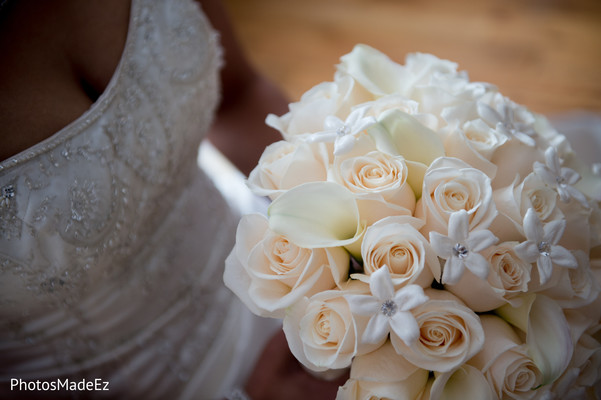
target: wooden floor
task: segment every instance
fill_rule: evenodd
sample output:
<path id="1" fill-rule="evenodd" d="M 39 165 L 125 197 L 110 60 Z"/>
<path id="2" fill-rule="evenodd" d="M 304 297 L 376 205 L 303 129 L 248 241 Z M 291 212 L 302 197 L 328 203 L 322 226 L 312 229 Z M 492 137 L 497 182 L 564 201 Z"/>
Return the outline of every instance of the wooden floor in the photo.
<path id="1" fill-rule="evenodd" d="M 240 39 L 250 58 L 261 71 L 282 87 L 291 100 L 296 100 L 307 89 L 319 82 L 332 79 L 334 67 L 340 56 L 350 51 L 356 43 L 366 43 L 383 51 L 396 61 L 403 63 L 407 52 L 427 52 L 457 62 L 460 69 L 468 71 L 472 80 L 491 82 L 497 85 L 503 94 L 537 112 L 551 114 L 577 109 L 583 109 L 601 113 L 601 0 L 315 0 L 224 0 Z"/>

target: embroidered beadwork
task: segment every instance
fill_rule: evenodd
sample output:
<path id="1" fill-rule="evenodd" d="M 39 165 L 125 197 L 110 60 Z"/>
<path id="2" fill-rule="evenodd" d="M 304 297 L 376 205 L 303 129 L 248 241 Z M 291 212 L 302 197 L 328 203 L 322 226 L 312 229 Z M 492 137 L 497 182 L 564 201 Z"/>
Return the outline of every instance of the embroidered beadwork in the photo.
<path id="1" fill-rule="evenodd" d="M 0 165 L 0 280 L 12 291 L 0 293 L 0 332 L 3 342 L 3 360 L 18 360 L 27 355 L 31 369 L 40 364 L 42 370 L 24 369 L 18 373 L 43 378 L 45 373 L 77 373 L 85 370 L 112 379 L 110 388 L 118 396 L 120 388 L 155 367 L 160 376 L 153 382 L 156 397 L 173 397 L 183 388 L 181 382 L 192 377 L 212 347 L 232 305 L 226 289 L 221 286 L 223 260 L 231 248 L 237 221 L 207 178 L 195 170 L 198 145 L 210 123 L 218 101 L 218 68 L 221 62 L 216 34 L 191 0 L 133 0 L 129 33 L 121 62 L 105 92 L 86 114 L 48 139 Z M 0 363 L 0 378 L 18 377 L 14 364 Z M 139 362 L 148 355 L 153 362 Z"/>

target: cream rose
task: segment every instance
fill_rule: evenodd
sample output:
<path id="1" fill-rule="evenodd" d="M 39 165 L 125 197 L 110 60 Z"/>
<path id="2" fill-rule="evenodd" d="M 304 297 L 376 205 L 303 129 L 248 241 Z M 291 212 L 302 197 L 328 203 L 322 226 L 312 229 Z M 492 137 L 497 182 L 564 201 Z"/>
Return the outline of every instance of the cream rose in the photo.
<path id="1" fill-rule="evenodd" d="M 430 112 L 429 108 L 435 109 L 439 114 L 442 106 L 439 102 L 443 99 L 448 99 L 450 90 L 445 91 L 441 90 L 440 96 L 427 96 L 433 91 L 446 84 L 455 88 L 454 93 L 462 90 L 468 83 L 467 75 L 457 73 L 457 64 L 448 60 L 444 60 L 432 55 L 423 53 L 412 53 L 407 55 L 405 62 L 406 77 L 403 83 L 403 87 L 400 91 L 400 93 L 410 98 L 418 100 L 426 110 L 426 112 Z"/>
<path id="2" fill-rule="evenodd" d="M 468 363 L 482 371 L 493 388 L 496 395 L 499 399 L 531 399 L 537 395 L 537 389 L 542 383 L 542 374 L 528 354 L 528 348 L 523 344 L 511 326 L 497 316 L 491 315 L 481 315 L 481 321 L 484 332 L 485 342 L 481 352 L 471 359 Z"/>
<path id="3" fill-rule="evenodd" d="M 353 278 L 369 282 L 369 277 L 372 273 L 385 266 L 389 269 L 393 284 L 396 289 L 411 284 L 415 284 L 425 287 L 429 286 L 433 280 L 430 265 L 439 262 L 429 243 L 418 231 L 423 223 L 419 220 L 409 216 L 386 217 L 368 228 L 363 239 L 361 250 L 364 274 L 352 274 Z"/>
<path id="4" fill-rule="evenodd" d="M 331 180 L 335 181 L 346 188 L 355 195 L 361 218 L 369 225 L 386 216 L 393 215 L 411 215 L 415 207 L 415 195 L 407 182 L 408 174 L 407 166 L 402 156 L 394 156 L 374 149 L 375 145 L 369 137 L 365 136 L 359 139 L 352 152 L 346 157 L 337 157 L 330 171 Z"/>
<path id="5" fill-rule="evenodd" d="M 507 303 L 512 303 L 511 299 L 520 294 L 527 292 L 531 276 L 532 264 L 525 262 L 518 257 L 513 249 L 519 242 L 505 242 L 485 250 L 481 253 L 489 263 L 490 267 L 487 280 L 482 280 L 469 271 L 465 272 L 461 280 L 456 285 L 447 285 L 446 289 L 453 293 L 463 301 L 468 307 L 477 312 L 485 312 L 493 310 Z"/>
<path id="6" fill-rule="evenodd" d="M 549 187 L 535 174 L 529 174 L 521 183 L 517 179 L 511 184 L 506 187 L 498 189 L 493 191 L 493 196 L 499 215 L 493 222 L 490 229 L 494 230 L 497 235 L 503 240 L 514 240 L 523 236 L 522 222 L 526 213 L 530 208 L 534 209 L 541 221 L 546 222 L 562 218 L 563 214 L 557 204 L 557 193 Z"/>
<path id="7" fill-rule="evenodd" d="M 575 308 L 584 306 L 593 302 L 599 295 L 600 288 L 590 268 L 588 256 L 583 251 L 576 251 L 574 254 L 578 263 L 578 267 L 574 269 L 566 269 L 562 268 L 556 284 L 543 291 L 544 294 L 554 300 L 564 308 Z"/>
<path id="8" fill-rule="evenodd" d="M 578 400 L 582 399 L 591 400 L 595 400 L 599 398 L 601 386 L 601 343 L 586 332 L 580 338 L 576 345 L 574 355 L 569 366 L 561 377 L 554 382 L 552 391 L 559 398 L 571 400 Z"/>
<path id="9" fill-rule="evenodd" d="M 281 318 L 284 314 L 284 310 L 305 296 L 333 288 L 344 280 L 348 272 L 349 260 L 348 253 L 341 248 L 313 249 L 301 248 L 289 241 L 285 236 L 279 235 L 270 230 L 265 216 L 257 214 L 243 216 L 239 224 L 236 239 L 236 245 L 227 259 L 224 277 L 225 284 L 257 315 Z"/>
<path id="10" fill-rule="evenodd" d="M 464 123 L 461 127 L 458 126 L 453 129 L 450 129 L 444 140 L 445 154 L 450 157 L 458 158 L 466 162 L 471 166 L 482 171 L 492 180 L 496 176 L 497 170 L 497 166 L 489 161 L 494 151 L 506 141 L 506 137 L 491 129 L 485 122 L 479 119 Z"/>
<path id="11" fill-rule="evenodd" d="M 412 313 L 415 318 L 420 329 L 420 336 L 415 344 L 409 348 L 402 340 L 391 337 L 394 347 L 399 354 L 418 367 L 432 371 L 447 372 L 461 365 L 481 350 L 484 340 L 483 332 L 478 316 L 450 292 L 426 288 L 425 293 L 431 300 L 413 309 Z"/>
<path id="12" fill-rule="evenodd" d="M 266 119 L 267 125 L 279 131 L 286 140 L 293 140 L 296 136 L 322 131 L 326 117 L 334 115 L 344 119 L 351 112 L 351 106 L 374 99 L 371 95 L 356 83 L 352 77 L 338 74 L 333 82 L 324 82 L 315 86 L 302 95 L 300 101 L 289 104 L 289 112 L 279 117 L 272 114 L 268 115 Z"/>
<path id="13" fill-rule="evenodd" d="M 469 216 L 469 230 L 482 229 L 487 228 L 498 213 L 493 200 L 490 179 L 482 172 L 455 158 L 441 157 L 433 162 L 428 169 L 424 178 L 422 196 L 416 205 L 415 216 L 425 220 L 426 224 L 422 230 L 424 234 L 433 231 L 446 234 L 449 219 L 451 214 L 460 210 L 466 210 Z"/>
<path id="14" fill-rule="evenodd" d="M 350 379 L 339 389 L 336 399 L 341 400 L 405 399 L 411 400 L 418 399 L 426 384 L 428 379 L 429 372 L 413 365 L 397 354 L 389 341 L 378 349 L 365 355 L 357 356 L 354 360 L 351 368 Z"/>
<path id="15" fill-rule="evenodd" d="M 260 196 L 268 196 L 273 199 L 286 190 L 307 182 L 318 181 L 325 181 L 327 176 L 326 168 L 323 161 L 318 154 L 316 146 L 311 146 L 303 141 L 288 142 L 284 141 L 279 141 L 268 146 L 263 153 L 257 165 L 249 175 L 248 185 L 253 192 Z"/>
<path id="16" fill-rule="evenodd" d="M 314 371 L 324 371 L 330 369 L 342 369 L 350 366 L 353 358 L 358 354 L 369 352 L 375 350 L 376 345 L 360 345 L 359 339 L 367 324 L 368 319 L 360 316 L 353 317 L 348 304 L 343 296 L 353 289 L 344 290 L 346 291 L 336 290 L 324 291 L 316 294 L 310 298 L 303 298 L 288 309 L 283 322 L 283 328 L 291 351 L 301 364 Z M 366 289 L 366 285 L 358 282 L 358 287 Z"/>

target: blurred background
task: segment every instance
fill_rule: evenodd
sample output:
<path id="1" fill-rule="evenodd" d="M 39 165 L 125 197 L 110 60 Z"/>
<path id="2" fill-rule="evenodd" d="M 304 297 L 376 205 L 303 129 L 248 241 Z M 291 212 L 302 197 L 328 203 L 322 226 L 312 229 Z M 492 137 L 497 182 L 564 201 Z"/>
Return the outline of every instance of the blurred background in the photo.
<path id="1" fill-rule="evenodd" d="M 332 80 L 335 66 L 341 56 L 349 52 L 356 43 L 365 43 L 382 51 L 395 61 L 404 64 L 405 54 L 412 52 L 426 52 L 458 63 L 459 69 L 468 71 L 471 81 L 485 81 L 497 85 L 502 93 L 535 112 L 552 115 L 574 110 L 590 111 L 601 114 L 601 0 L 287 0 L 224 0 L 236 31 L 248 56 L 256 67 L 282 88 L 292 101 L 296 101 L 302 93 L 319 82 Z"/>

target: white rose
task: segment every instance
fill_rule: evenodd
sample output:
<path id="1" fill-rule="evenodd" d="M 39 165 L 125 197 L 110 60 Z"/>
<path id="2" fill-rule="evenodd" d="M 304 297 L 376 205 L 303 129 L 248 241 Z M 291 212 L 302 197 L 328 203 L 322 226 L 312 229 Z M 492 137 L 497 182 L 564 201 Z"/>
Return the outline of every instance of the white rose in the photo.
<path id="1" fill-rule="evenodd" d="M 496 150 L 491 160 L 497 167 L 497 174 L 492 182 L 493 189 L 503 188 L 508 185 L 517 178 L 521 179 L 532 172 L 532 166 L 535 161 L 543 162 L 544 158 L 543 152 L 535 146 L 529 146 L 515 139 L 508 141 Z"/>
<path id="2" fill-rule="evenodd" d="M 493 201 L 490 180 L 484 173 L 471 167 L 461 160 L 453 158 L 441 157 L 433 162 L 428 169 L 424 178 L 422 196 L 416 205 L 415 216 L 425 220 L 426 224 L 422 230 L 424 234 L 433 231 L 446 234 L 449 220 L 451 214 L 460 210 L 467 211 L 469 218 L 469 230 L 482 229 L 488 227 L 497 214 L 497 210 Z"/>
<path id="3" fill-rule="evenodd" d="M 491 315 L 481 315 L 481 321 L 484 332 L 485 342 L 481 352 L 471 359 L 468 363 L 482 371 L 493 388 L 496 395 L 499 399 L 533 399 L 537 394 L 537 388 L 542 384 L 542 374 L 528 354 L 528 348 L 521 343 L 518 336 L 510 325 L 497 316 Z"/>
<path id="4" fill-rule="evenodd" d="M 566 228 L 558 244 L 572 251 L 580 250 L 588 254 L 591 249 L 591 245 L 595 240 L 595 236 L 597 233 L 593 230 L 599 227 L 595 225 L 595 221 L 590 221 L 596 217 L 591 214 L 591 209 L 582 207 L 582 205 L 576 201 L 571 201 L 567 203 L 559 201 L 558 207 L 565 218 L 566 222 Z"/>
<path id="5" fill-rule="evenodd" d="M 481 350 L 484 340 L 484 334 L 478 316 L 450 292 L 426 288 L 425 293 L 431 300 L 415 308 L 411 311 L 417 322 L 420 329 L 420 336 L 414 345 L 409 347 L 400 339 L 393 343 L 396 350 L 409 361 L 418 367 L 428 370 L 442 372 L 447 372 L 461 365 Z"/>
<path id="6" fill-rule="evenodd" d="M 561 306 L 565 308 L 577 308 L 591 303 L 598 297 L 600 289 L 591 271 L 588 255 L 580 250 L 573 253 L 578 262 L 578 267 L 574 269 L 568 269 L 562 268 L 557 283 L 553 286 L 543 291 L 544 294 L 553 299 Z"/>
<path id="7" fill-rule="evenodd" d="M 597 400 L 601 394 L 601 344 L 589 334 L 585 333 L 580 338 L 576 345 L 574 355 L 570 364 L 564 373 L 553 385 L 553 393 L 562 398 L 568 400 Z"/>
<path id="8" fill-rule="evenodd" d="M 492 287 L 498 292 L 508 299 L 528 290 L 528 284 L 530 280 L 531 264 L 525 262 L 518 257 L 514 250 L 518 242 L 504 242 L 483 252 L 485 256 L 490 263 L 491 269 L 488 280 Z"/>
<path id="9" fill-rule="evenodd" d="M 280 141 L 267 146 L 258 163 L 249 176 L 248 185 L 254 193 L 260 196 L 268 196 L 273 199 L 286 190 L 306 182 L 319 181 L 325 181 L 327 177 L 326 167 L 314 148 L 303 141 L 290 142 Z"/>
<path id="10" fill-rule="evenodd" d="M 368 228 L 363 239 L 361 251 L 364 274 L 353 274 L 353 278 L 369 282 L 369 276 L 385 265 L 389 270 L 395 289 L 411 284 L 415 284 L 425 287 L 429 286 L 433 280 L 430 265 L 439 262 L 429 243 L 418 231 L 423 223 L 415 218 L 406 216 L 384 218 Z"/>
<path id="11" fill-rule="evenodd" d="M 553 220 L 562 218 L 563 214 L 558 206 L 557 200 L 558 200 L 557 192 L 548 186 L 535 174 L 531 173 L 520 183 L 516 180 L 506 187 L 497 189 L 493 191 L 493 196 L 499 215 L 493 222 L 490 229 L 494 231 L 501 240 L 515 240 L 523 236 L 523 232 L 522 223 L 527 211 L 531 208 L 535 210 L 540 220 L 546 223 Z"/>
<path id="12" fill-rule="evenodd" d="M 487 280 L 482 280 L 469 271 L 466 271 L 460 281 L 454 285 L 446 285 L 446 289 L 458 296 L 468 307 L 477 312 L 484 312 L 493 310 L 507 303 L 511 303 L 511 299 L 518 295 L 528 291 L 528 286 L 532 265 L 520 259 L 514 251 L 514 248 L 519 242 L 505 242 L 485 250 L 481 253 L 489 263 L 490 267 Z"/>
<path id="13" fill-rule="evenodd" d="M 368 109 L 366 115 L 372 116 L 376 118 L 380 118 L 380 116 L 392 110 L 396 110 L 412 116 L 414 118 L 420 123 L 429 129 L 434 130 L 438 130 L 438 118 L 431 114 L 425 114 L 420 112 L 420 107 L 419 103 L 415 101 L 398 94 L 389 94 L 376 99 L 376 100 L 362 104 Z"/>
<path id="14" fill-rule="evenodd" d="M 336 247 L 325 249 L 318 248 L 310 249 L 298 247 L 283 236 L 275 233 L 268 228 L 268 222 L 264 216 L 256 214 L 243 216 L 239 224 L 234 248 L 227 259 L 224 277 L 225 284 L 257 315 L 283 318 L 284 310 L 305 296 L 333 288 L 345 279 L 348 272 L 349 260 L 348 252 Z"/>
<path id="15" fill-rule="evenodd" d="M 271 114 L 266 117 L 266 124 L 280 132 L 286 140 L 292 140 L 295 136 L 322 131 L 327 116 L 335 115 L 344 120 L 350 112 L 352 106 L 373 99 L 363 88 L 359 87 L 351 77 L 347 76 L 337 75 L 334 82 L 322 82 L 303 94 L 300 101 L 289 104 L 289 112 L 279 117 Z"/>
<path id="16" fill-rule="evenodd" d="M 366 220 L 368 225 L 387 215 L 411 215 L 415 207 L 415 195 L 407 182 L 408 172 L 404 159 L 400 156 L 394 156 L 375 150 L 345 158 L 337 158 L 331 170 L 332 179 L 348 189 L 355 195 L 362 220 Z M 371 142 L 366 138 L 359 142 L 357 152 L 361 148 L 369 147 L 369 144 L 361 145 L 367 141 Z"/>
<path id="17" fill-rule="evenodd" d="M 405 62 L 406 77 L 403 82 L 403 86 L 400 93 L 410 98 L 417 100 L 427 108 L 437 109 L 436 115 L 443 107 L 436 102 L 433 104 L 424 100 L 432 98 L 429 95 L 439 87 L 448 84 L 448 86 L 463 86 L 468 83 L 467 76 L 457 72 L 457 64 L 447 60 L 440 59 L 434 55 L 422 53 L 412 53 L 407 55 Z M 445 99 L 449 98 L 449 91 L 441 90 L 441 96 L 431 96 Z M 461 90 L 452 90 L 452 92 L 458 92 Z M 456 85 L 461 82 L 464 85 Z"/>
<path id="18" fill-rule="evenodd" d="M 489 161 L 494 151 L 506 141 L 506 137 L 493 130 L 484 122 L 480 119 L 463 123 L 463 126 L 450 129 L 444 140 L 445 154 L 450 157 L 458 158 L 466 162 L 473 167 L 482 171 L 491 179 L 495 178 L 497 171 L 497 166 Z"/>
<path id="19" fill-rule="evenodd" d="M 357 356 L 352 363 L 350 379 L 339 389 L 336 400 L 351 400 L 395 399 L 399 398 L 411 400 L 418 399 L 427 382 L 429 372 L 413 365 L 397 354 L 389 341 L 378 349 L 365 355 Z"/>
<path id="20" fill-rule="evenodd" d="M 283 328 L 291 351 L 301 364 L 314 371 L 324 371 L 330 369 L 342 369 L 350 366 L 353 358 L 361 352 L 369 352 L 375 350 L 376 346 L 372 345 L 363 345 L 359 347 L 359 340 L 368 322 L 368 318 L 358 316 L 353 317 L 348 304 L 343 296 L 349 293 L 349 290 L 331 290 L 318 293 L 310 298 L 303 298 L 287 310 L 283 323 Z M 357 281 L 359 288 L 368 286 Z"/>

